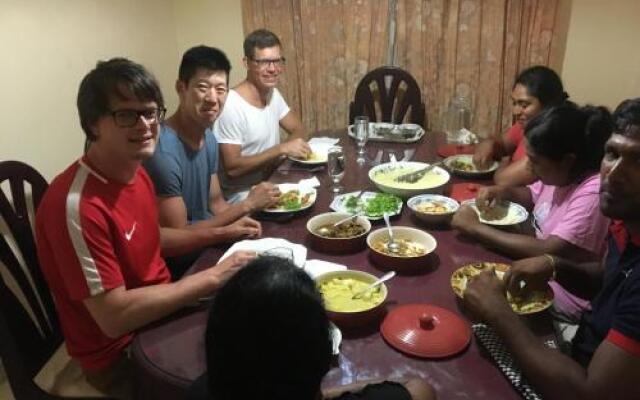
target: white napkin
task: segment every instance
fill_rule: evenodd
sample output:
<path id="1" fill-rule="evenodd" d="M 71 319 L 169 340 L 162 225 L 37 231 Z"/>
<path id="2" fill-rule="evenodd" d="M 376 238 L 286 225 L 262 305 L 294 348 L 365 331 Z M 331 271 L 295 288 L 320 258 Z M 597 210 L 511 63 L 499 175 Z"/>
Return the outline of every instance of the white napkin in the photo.
<path id="1" fill-rule="evenodd" d="M 323 137 L 312 137 L 308 142 L 309 145 L 317 145 L 332 146 L 336 144 L 341 140 L 337 138 Z"/>
<path id="2" fill-rule="evenodd" d="M 320 186 L 320 183 L 318 179 L 314 176 L 315 177 L 300 180 L 298 183 L 299 186 L 302 187 L 312 188 Z"/>
<path id="3" fill-rule="evenodd" d="M 326 155 L 331 147 L 335 145 L 339 142 L 339 139 L 326 137 L 314 137 L 309 140 L 308 143 L 314 153 L 319 154 Z"/>
<path id="4" fill-rule="evenodd" d="M 293 261 L 296 266 L 303 268 L 305 265 L 307 250 L 305 246 L 287 241 L 287 240 L 279 238 L 260 238 L 262 239 L 250 240 L 244 240 L 233 244 L 221 257 L 218 262 L 222 261 L 232 253 L 239 250 L 255 251 L 259 253 L 266 252 L 270 250 L 286 248 L 291 249 L 293 256 Z"/>
<path id="5" fill-rule="evenodd" d="M 319 276 L 323 274 L 328 272 L 339 271 L 347 270 L 347 267 L 341 264 L 334 263 L 315 259 L 307 260 L 304 266 L 304 270 L 314 279 Z"/>

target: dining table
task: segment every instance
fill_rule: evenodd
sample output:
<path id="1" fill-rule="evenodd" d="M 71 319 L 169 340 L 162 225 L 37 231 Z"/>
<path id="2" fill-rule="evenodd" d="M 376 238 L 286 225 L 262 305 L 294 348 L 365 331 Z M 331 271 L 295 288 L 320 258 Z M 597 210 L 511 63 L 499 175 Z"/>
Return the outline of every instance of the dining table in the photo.
<path id="1" fill-rule="evenodd" d="M 440 399 L 515 399 L 522 398 L 473 336 L 467 348 L 457 354 L 443 358 L 419 358 L 402 353 L 389 345 L 381 335 L 379 321 L 368 326 L 343 332 L 343 339 L 334 365 L 323 380 L 323 388 L 376 379 L 400 379 L 419 376 L 432 384 Z M 132 348 L 138 396 L 147 399 L 182 399 L 192 382 L 206 370 L 204 334 L 206 328 L 208 305 L 205 301 L 149 325 L 135 335 Z M 393 225 L 414 227 L 427 231 L 437 240 L 437 246 L 427 267 L 411 274 L 400 274 L 386 283 L 388 291 L 385 307 L 387 312 L 401 305 L 418 303 L 439 306 L 457 314 L 470 324 L 474 322 L 452 290 L 450 282 L 452 273 L 460 266 L 478 261 L 512 262 L 508 257 L 494 252 L 459 234 L 448 226 L 436 227 L 425 225 L 413 215 L 405 203 L 400 214 L 392 218 Z M 352 254 L 339 255 L 320 253 L 310 246 L 306 223 L 312 216 L 330 211 L 329 207 L 335 196 L 331 189 L 331 181 L 325 168 L 310 167 L 286 160 L 271 174 L 270 181 L 276 183 L 295 182 L 316 176 L 320 183 L 315 204 L 306 210 L 262 220 L 263 237 L 282 238 L 308 247 L 307 259 L 324 260 L 380 276 L 385 272 L 372 262 L 367 248 Z M 438 132 L 428 132 L 416 143 L 367 142 L 366 147 L 367 163 L 356 163 L 356 144 L 344 129 L 317 132 L 313 136 L 338 138 L 345 154 L 347 172 L 342 180 L 343 192 L 377 189 L 367 175 L 373 164 L 387 161 L 392 153 L 397 158 L 430 163 L 440 160 L 436 149 L 445 143 L 445 134 Z M 521 317 L 533 330 L 540 341 L 546 341 L 552 334 L 551 322 L 546 312 Z M 230 244 L 207 247 L 187 273 L 213 267 Z M 491 184 L 491 178 L 473 181 L 452 176 L 445 193 L 449 192 L 451 183 Z M 372 230 L 382 227 L 384 222 L 372 221 Z M 256 341 L 260 336 L 260 327 L 255 329 Z"/>

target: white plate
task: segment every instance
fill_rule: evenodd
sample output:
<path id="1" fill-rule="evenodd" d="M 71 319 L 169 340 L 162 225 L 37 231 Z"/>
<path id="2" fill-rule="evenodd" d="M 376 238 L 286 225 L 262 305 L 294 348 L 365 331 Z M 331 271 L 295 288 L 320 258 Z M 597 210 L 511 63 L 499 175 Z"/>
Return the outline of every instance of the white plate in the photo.
<path id="1" fill-rule="evenodd" d="M 480 215 L 480 213 L 476 206 L 474 198 L 463 202 L 462 204 L 466 204 L 471 206 L 478 214 L 480 222 L 490 225 L 501 226 L 515 225 L 523 222 L 527 220 L 528 216 L 528 212 L 524 207 L 519 204 L 512 202 L 508 202 L 509 206 L 507 215 L 503 218 L 498 220 L 494 220 L 488 221 L 483 219 Z"/>
<path id="2" fill-rule="evenodd" d="M 469 171 L 454 168 L 452 165 L 453 162 L 458 161 L 474 166 L 472 161 L 473 155 L 465 154 L 461 154 L 457 155 L 451 156 L 444 160 L 444 164 L 450 171 L 459 176 L 466 177 L 476 177 L 485 175 L 493 173 L 498 168 L 499 164 L 497 161 L 494 161 L 492 165 L 488 169 L 482 170 L 478 170 L 476 169 Z"/>
<path id="3" fill-rule="evenodd" d="M 292 157 L 289 157 L 289 159 L 298 163 L 302 164 L 313 165 L 317 165 L 326 163 L 328 158 L 328 150 L 331 146 L 310 143 L 309 146 L 311 147 L 312 153 L 317 157 L 310 160 L 305 160 Z"/>
<path id="4" fill-rule="evenodd" d="M 398 128 L 397 133 L 393 133 L 385 135 L 378 135 L 375 129 L 381 127 L 385 128 L 395 126 L 393 124 L 382 122 L 370 122 L 369 127 L 370 135 L 369 140 L 373 141 L 388 142 L 413 143 L 418 141 L 424 136 L 425 132 L 423 128 L 418 126 L 417 133 L 413 136 L 405 137 L 402 133 L 402 127 L 413 127 L 417 124 L 401 124 L 397 125 Z M 348 125 L 348 135 L 353 138 L 355 138 L 355 134 L 353 130 L 353 125 Z"/>
<path id="5" fill-rule="evenodd" d="M 261 212 L 268 213 L 287 213 L 298 212 L 306 209 L 310 207 L 315 203 L 317 196 L 317 192 L 314 187 L 306 186 L 301 186 L 297 184 L 279 184 L 278 187 L 281 193 L 287 192 L 291 190 L 299 190 L 301 196 L 303 196 L 310 192 L 311 196 L 308 203 L 297 209 L 292 209 L 294 210 L 280 208 L 272 209 L 265 209 Z"/>
<path id="6" fill-rule="evenodd" d="M 351 209 L 346 207 L 344 203 L 351 197 L 354 196 L 354 197 L 360 195 L 360 190 L 355 192 L 347 193 L 336 196 L 330 205 L 330 209 L 341 212 L 353 213 L 359 210 L 356 209 Z M 376 192 L 370 192 L 366 191 L 361 197 L 359 203 L 363 206 L 369 201 L 377 195 L 382 193 Z M 402 202 L 401 200 L 398 206 L 395 211 L 389 213 L 391 216 L 400 214 L 402 207 Z M 377 220 L 382 218 L 382 215 L 366 215 L 364 216 L 370 220 Z"/>

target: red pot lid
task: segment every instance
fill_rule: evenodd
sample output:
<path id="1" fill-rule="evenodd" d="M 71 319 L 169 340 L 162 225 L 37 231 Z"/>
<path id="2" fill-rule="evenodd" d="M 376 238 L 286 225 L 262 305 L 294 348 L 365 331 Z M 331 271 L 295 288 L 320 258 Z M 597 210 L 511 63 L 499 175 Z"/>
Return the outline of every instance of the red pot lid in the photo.
<path id="1" fill-rule="evenodd" d="M 397 307 L 388 313 L 381 326 L 381 333 L 384 339 L 393 347 L 402 352 L 419 357 L 430 358 L 437 358 L 451 356 L 465 349 L 471 340 L 471 330 L 467 322 L 456 314 L 446 309 L 428 304 L 410 304 Z"/>
<path id="2" fill-rule="evenodd" d="M 437 153 L 439 156 L 444 158 L 460 154 L 473 154 L 475 149 L 474 145 L 447 144 L 437 147 Z"/>
<path id="3" fill-rule="evenodd" d="M 475 199 L 478 191 L 487 185 L 483 185 L 474 183 L 466 183 L 456 183 L 451 185 L 450 197 L 454 199 L 459 202 L 471 199 Z"/>

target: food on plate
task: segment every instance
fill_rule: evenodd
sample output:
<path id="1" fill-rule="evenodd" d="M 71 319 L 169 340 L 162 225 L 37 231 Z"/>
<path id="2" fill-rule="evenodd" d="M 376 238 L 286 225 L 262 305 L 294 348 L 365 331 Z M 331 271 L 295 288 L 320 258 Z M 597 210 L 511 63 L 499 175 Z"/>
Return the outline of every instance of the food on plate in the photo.
<path id="1" fill-rule="evenodd" d="M 426 251 L 425 247 L 418 243 L 407 239 L 400 238 L 394 239 L 394 243 L 398 243 L 398 249 L 396 252 L 392 252 L 388 247 L 389 243 L 389 238 L 378 240 L 372 243 L 372 248 L 377 251 L 387 255 L 399 257 L 417 257 L 425 255 Z"/>
<path id="2" fill-rule="evenodd" d="M 294 190 L 290 190 L 281 194 L 276 204 L 269 208 L 271 210 L 276 210 L 280 209 L 285 210 L 297 210 L 309 204 L 311 200 L 312 193 L 310 192 L 301 195 L 299 190 L 295 189 Z"/>
<path id="3" fill-rule="evenodd" d="M 358 236 L 366 232 L 366 230 L 363 226 L 358 223 L 354 221 L 349 221 L 336 226 L 335 227 L 333 223 L 320 226 L 313 232 L 320 236 L 330 238 L 349 238 L 353 237 Z"/>
<path id="4" fill-rule="evenodd" d="M 305 159 L 307 161 L 319 161 L 324 159 L 327 157 L 322 157 L 320 154 L 313 152 L 309 153 L 308 153 Z"/>
<path id="5" fill-rule="evenodd" d="M 381 303 L 383 299 L 383 294 L 380 286 L 372 289 L 359 296 L 355 299 L 352 298 L 355 294 L 364 289 L 370 284 L 361 280 L 350 278 L 335 277 L 318 285 L 318 288 L 324 299 L 326 309 L 330 311 L 339 312 L 357 312 L 370 309 Z"/>
<path id="6" fill-rule="evenodd" d="M 466 161 L 461 159 L 455 159 L 450 162 L 450 167 L 453 169 L 461 171 L 470 172 L 478 171 L 478 170 L 475 165 L 471 162 Z"/>
<path id="7" fill-rule="evenodd" d="M 416 189 L 437 187 L 446 183 L 448 179 L 446 175 L 439 174 L 435 168 L 422 175 L 419 179 L 414 182 L 403 181 L 399 182 L 396 179 L 401 176 L 416 172 L 424 168 L 422 167 L 416 167 L 402 166 L 399 167 L 377 171 L 373 176 L 375 182 L 382 185 L 400 189 Z"/>
<path id="8" fill-rule="evenodd" d="M 508 215 L 509 211 L 509 202 L 496 202 L 498 203 L 488 206 L 478 207 L 479 213 L 481 218 L 486 221 L 495 221 L 504 219 Z"/>
<path id="9" fill-rule="evenodd" d="M 446 204 L 442 202 L 436 201 L 427 201 L 417 205 L 416 208 L 417 212 L 432 214 L 441 214 L 446 213 L 450 211 Z"/>
<path id="10" fill-rule="evenodd" d="M 360 209 L 369 217 L 377 217 L 382 216 L 382 214 L 386 212 L 391 214 L 396 213 L 402 202 L 400 198 L 394 195 L 383 193 L 377 193 L 374 197 L 363 199 L 355 195 L 347 197 L 343 204 L 344 206 L 349 212 L 354 213 Z"/>
<path id="11" fill-rule="evenodd" d="M 490 268 L 494 268 L 495 272 L 499 279 L 503 279 L 505 272 L 511 267 L 507 264 L 490 262 L 479 262 L 466 265 L 453 272 L 451 279 L 451 285 L 453 290 L 456 295 L 462 298 L 467 285 L 468 281 L 479 274 L 484 270 Z M 548 291 L 530 291 L 522 296 L 513 296 L 507 292 L 506 297 L 511 307 L 516 313 L 525 314 L 542 311 L 550 306 L 553 300 L 552 292 Z"/>

